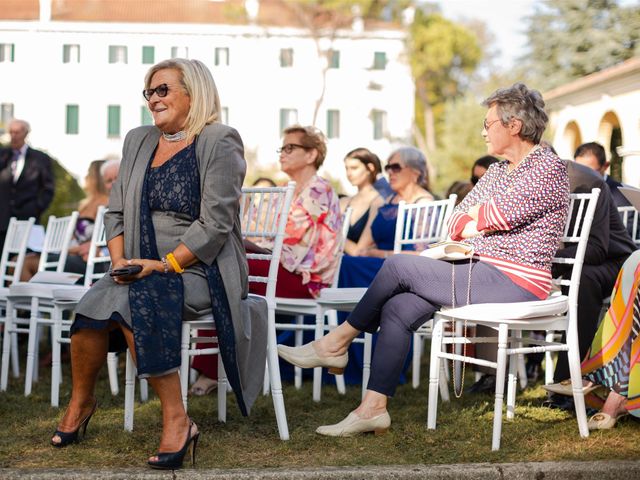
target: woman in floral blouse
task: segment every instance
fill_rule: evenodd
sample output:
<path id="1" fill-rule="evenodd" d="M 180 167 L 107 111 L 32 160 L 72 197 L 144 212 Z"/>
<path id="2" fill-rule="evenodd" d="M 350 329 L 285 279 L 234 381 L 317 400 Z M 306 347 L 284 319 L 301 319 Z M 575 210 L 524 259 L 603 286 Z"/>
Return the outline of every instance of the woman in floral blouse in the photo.
<path id="1" fill-rule="evenodd" d="M 287 222 L 276 291 L 277 296 L 293 298 L 308 298 L 317 296 L 321 288 L 327 287 L 331 284 L 338 261 L 335 250 L 342 221 L 338 197 L 328 181 L 318 175 L 317 170 L 323 163 L 326 153 L 326 146 L 323 133 L 313 127 L 291 126 L 284 131 L 283 146 L 279 149 L 281 168 L 297 184 Z M 250 270 L 258 266 L 250 262 Z"/>

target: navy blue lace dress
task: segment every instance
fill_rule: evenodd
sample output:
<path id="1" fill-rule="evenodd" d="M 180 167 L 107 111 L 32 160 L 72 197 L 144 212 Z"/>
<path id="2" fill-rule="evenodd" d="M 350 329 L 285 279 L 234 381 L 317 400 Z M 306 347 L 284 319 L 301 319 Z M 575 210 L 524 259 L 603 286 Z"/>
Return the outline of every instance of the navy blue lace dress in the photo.
<path id="1" fill-rule="evenodd" d="M 128 293 L 137 360 L 138 374 L 142 376 L 162 375 L 177 370 L 180 364 L 180 340 L 182 318 L 191 319 L 212 311 L 218 328 L 218 336 L 231 335 L 227 342 L 221 341 L 219 345 L 227 344 L 229 351 L 221 351 L 223 359 L 234 359 L 235 352 L 231 314 L 222 278 L 216 262 L 211 265 L 199 263 L 190 267 L 182 274 L 154 272 L 150 275 L 129 285 Z M 199 217 L 201 197 L 198 164 L 196 159 L 194 142 L 159 167 L 151 167 L 151 158 L 145 177 L 140 212 L 140 250 L 141 258 L 156 260 L 174 250 L 179 243 L 181 234 Z M 79 315 L 73 325 L 73 332 L 83 328 L 106 328 L 109 323 Z M 115 311 L 110 318 L 127 326 L 119 312 Z M 229 378 L 230 382 L 239 384 L 239 378 Z"/>

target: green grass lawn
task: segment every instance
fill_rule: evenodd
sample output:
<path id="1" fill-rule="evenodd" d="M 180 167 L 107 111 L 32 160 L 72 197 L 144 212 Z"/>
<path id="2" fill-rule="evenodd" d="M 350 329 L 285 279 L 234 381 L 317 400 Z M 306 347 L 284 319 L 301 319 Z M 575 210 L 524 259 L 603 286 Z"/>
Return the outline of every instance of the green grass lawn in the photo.
<path id="1" fill-rule="evenodd" d="M 640 424 L 627 420 L 610 431 L 595 432 L 587 439 L 579 438 L 576 420 L 568 414 L 539 407 L 545 396 L 542 388 L 538 386 L 519 393 L 515 421 L 504 421 L 501 450 L 493 453 L 490 448 L 492 429 L 492 396 L 466 394 L 440 406 L 437 431 L 426 430 L 427 386 L 426 377 L 418 390 L 402 385 L 390 403 L 391 429 L 383 436 L 364 435 L 354 438 L 326 438 L 313 433 L 318 425 L 337 422 L 358 404 L 360 388 L 352 385 L 345 396 L 339 396 L 333 386 L 324 386 L 322 403 L 314 403 L 311 398 L 311 380 L 306 380 L 301 391 L 287 384 L 284 391 L 291 441 L 279 441 L 271 397 L 258 398 L 250 417 L 242 418 L 230 394 L 227 424 L 217 423 L 216 395 L 190 399 L 189 412 L 200 428 L 201 436 L 198 446 L 197 468 L 305 467 L 353 465 L 446 464 L 452 463 L 619 459 L 637 459 Z M 123 390 L 117 398 L 110 395 L 105 368 L 99 383 L 98 397 L 99 407 L 82 442 L 63 449 L 52 448 L 48 441 L 63 410 L 50 407 L 49 384 L 50 369 L 41 369 L 43 376 L 28 399 L 23 396 L 23 379 L 11 379 L 8 391 L 0 394 L 0 467 L 23 468 L 102 467 L 142 467 L 157 448 L 161 428 L 159 402 L 154 395 L 147 404 L 136 404 L 134 433 L 123 431 Z M 67 405 L 70 386 L 67 364 L 61 389 L 61 405 Z M 423 377 L 429 372 L 425 365 Z"/>

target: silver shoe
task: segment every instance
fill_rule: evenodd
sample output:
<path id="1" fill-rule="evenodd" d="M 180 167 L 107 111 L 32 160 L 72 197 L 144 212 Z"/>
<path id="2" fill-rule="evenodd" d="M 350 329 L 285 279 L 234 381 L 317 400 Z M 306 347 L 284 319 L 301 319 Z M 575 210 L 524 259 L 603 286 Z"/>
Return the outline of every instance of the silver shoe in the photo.
<path id="1" fill-rule="evenodd" d="M 338 375 L 342 374 L 348 362 L 348 352 L 339 356 L 319 356 L 312 342 L 300 347 L 292 347 L 281 345 L 277 346 L 279 356 L 293 365 L 304 368 L 327 367 L 330 374 Z"/>
<path id="2" fill-rule="evenodd" d="M 373 432 L 376 436 L 384 434 L 389 429 L 391 422 L 389 414 L 385 411 L 384 413 L 369 419 L 364 419 L 352 412 L 342 421 L 334 425 L 321 426 L 316 429 L 316 433 L 327 436 L 338 437 L 349 437 L 357 435 L 361 433 Z"/>

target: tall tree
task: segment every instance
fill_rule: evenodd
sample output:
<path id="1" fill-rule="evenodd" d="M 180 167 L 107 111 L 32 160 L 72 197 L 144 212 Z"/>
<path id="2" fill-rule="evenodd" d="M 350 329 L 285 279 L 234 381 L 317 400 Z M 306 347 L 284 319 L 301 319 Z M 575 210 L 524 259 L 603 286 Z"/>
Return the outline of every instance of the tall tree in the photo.
<path id="1" fill-rule="evenodd" d="M 460 96 L 467 90 L 473 74 L 482 58 L 482 52 L 476 35 L 471 29 L 446 19 L 431 9 L 420 8 L 416 12 L 414 21 L 411 27 L 409 45 L 411 64 L 416 90 L 416 124 L 414 135 L 419 146 L 428 152 L 434 151 L 437 146 L 437 136 L 442 130 L 445 103 Z"/>
<path id="2" fill-rule="evenodd" d="M 549 89 L 585 75 L 604 69 L 640 53 L 640 5 L 621 6 L 620 0 L 546 0 L 537 6 L 533 15 L 526 19 L 529 50 L 521 60 L 525 75 L 539 88 Z"/>

